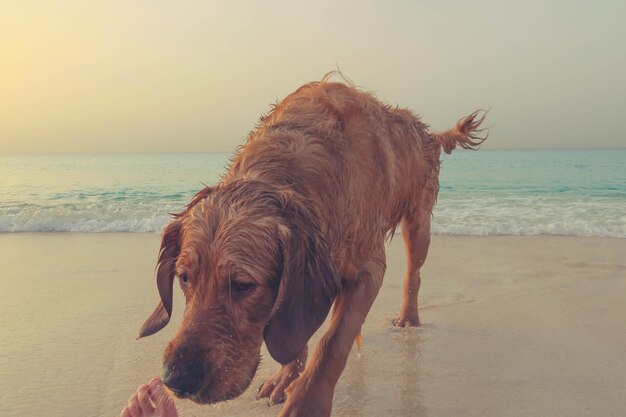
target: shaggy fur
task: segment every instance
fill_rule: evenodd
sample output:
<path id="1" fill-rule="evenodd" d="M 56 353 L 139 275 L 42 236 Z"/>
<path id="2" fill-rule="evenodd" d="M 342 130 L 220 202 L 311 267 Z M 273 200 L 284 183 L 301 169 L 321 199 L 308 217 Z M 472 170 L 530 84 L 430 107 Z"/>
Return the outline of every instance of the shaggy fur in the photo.
<path id="1" fill-rule="evenodd" d="M 478 129 L 485 116 L 476 112 L 458 122 L 455 128 L 442 133 L 431 133 L 413 112 L 384 105 L 371 95 L 345 84 L 326 79 L 305 85 L 271 108 L 237 154 L 218 186 L 203 188 L 165 230 L 158 261 L 157 280 L 161 301 L 140 332 L 140 338 L 164 328 L 171 316 L 173 280 L 177 275 L 187 301 L 183 322 L 165 351 L 163 381 L 177 396 L 203 403 L 220 401 L 238 396 L 249 384 L 258 366 L 261 346 L 264 340 L 271 355 L 284 366 L 258 392 L 272 403 L 286 401 L 281 416 L 330 415 L 334 387 L 344 367 L 353 342 L 380 287 L 385 269 L 384 243 L 401 223 L 408 261 L 403 305 L 396 326 L 419 326 L 417 299 L 420 281 L 419 271 L 427 255 L 431 213 L 437 197 L 441 149 L 449 153 L 457 146 L 475 150 L 484 139 Z M 308 340 L 326 318 L 334 304 L 330 326 L 305 367 Z"/>

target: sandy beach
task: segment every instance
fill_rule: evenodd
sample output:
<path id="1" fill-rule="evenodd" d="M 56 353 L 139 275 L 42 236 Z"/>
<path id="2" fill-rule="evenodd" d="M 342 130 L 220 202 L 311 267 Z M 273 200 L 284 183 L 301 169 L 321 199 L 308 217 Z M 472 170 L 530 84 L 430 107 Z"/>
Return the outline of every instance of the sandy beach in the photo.
<path id="1" fill-rule="evenodd" d="M 626 239 L 539 236 L 535 237 L 461 237 L 435 236 L 424 271 L 421 297 L 423 326 L 418 329 L 396 329 L 390 324 L 400 305 L 404 259 L 401 238 L 393 239 L 388 248 L 386 282 L 364 326 L 362 352 L 358 353 L 355 347 L 335 393 L 333 416 L 622 416 L 626 414 L 626 302 Z M 160 373 L 162 350 L 178 325 L 182 308 L 180 293 L 174 304 L 175 315 L 170 325 L 157 335 L 136 342 L 137 330 L 158 300 L 152 274 L 160 237 L 155 234 L 0 234 L 0 263 L 3 272 L 0 282 L 0 380 L 1 416 L 116 416 L 135 387 Z M 200 406 L 184 401 L 177 402 L 182 416 L 276 416 L 280 408 L 254 399 L 258 387 L 278 366 L 265 351 L 264 360 L 249 390 L 237 400 L 211 406 Z"/>

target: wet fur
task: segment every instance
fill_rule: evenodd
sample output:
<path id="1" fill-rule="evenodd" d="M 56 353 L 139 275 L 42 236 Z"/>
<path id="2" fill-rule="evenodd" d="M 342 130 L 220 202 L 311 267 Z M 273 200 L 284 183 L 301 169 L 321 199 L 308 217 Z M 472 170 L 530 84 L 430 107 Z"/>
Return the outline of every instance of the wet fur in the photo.
<path id="1" fill-rule="evenodd" d="M 370 275 L 382 276 L 384 272 L 384 240 L 392 235 L 401 221 L 418 226 L 428 224 L 437 197 L 441 149 L 449 153 L 457 145 L 474 150 L 484 139 L 477 129 L 484 118 L 475 113 L 459 121 L 455 128 L 439 134 L 429 132 L 428 126 L 409 110 L 384 105 L 373 96 L 350 85 L 324 80 L 306 84 L 277 104 L 265 115 L 232 160 L 230 167 L 217 186 L 204 188 L 165 230 L 157 268 L 157 280 L 161 301 L 140 332 L 140 337 L 152 334 L 166 325 L 171 314 L 174 275 L 189 277 L 182 285 L 187 300 L 182 326 L 165 351 L 164 362 L 170 367 L 202 367 L 202 389 L 189 398 L 199 402 L 214 402 L 237 396 L 249 385 L 258 365 L 261 344 L 265 341 L 272 356 L 284 365 L 295 359 L 325 319 L 334 301 L 342 295 L 336 315 L 351 314 L 349 292 Z M 232 282 L 241 279 L 255 282 L 254 290 L 242 296 L 233 296 Z M 317 356 L 333 356 L 324 350 L 333 349 L 330 341 L 319 344 Z"/>

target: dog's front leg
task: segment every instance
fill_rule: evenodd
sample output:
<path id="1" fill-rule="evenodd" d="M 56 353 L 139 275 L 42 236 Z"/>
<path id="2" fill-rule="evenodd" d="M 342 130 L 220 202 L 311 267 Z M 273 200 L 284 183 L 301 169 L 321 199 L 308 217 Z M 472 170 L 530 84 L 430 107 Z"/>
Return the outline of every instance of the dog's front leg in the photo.
<path id="1" fill-rule="evenodd" d="M 304 349 L 296 359 L 286 365 L 282 365 L 280 369 L 267 380 L 259 389 L 257 399 L 267 397 L 269 401 L 269 405 L 279 404 L 285 401 L 285 391 L 291 384 L 294 380 L 298 378 L 304 369 L 306 363 L 308 350 L 306 345 Z"/>
<path id="2" fill-rule="evenodd" d="M 331 413 L 334 388 L 345 366 L 355 338 L 360 334 L 362 325 L 381 286 L 385 268 L 384 257 L 382 261 L 367 263 L 367 269 L 360 273 L 355 281 L 346 283 L 336 300 L 329 329 L 324 335 L 316 347 L 302 375 L 292 383 L 286 391 L 287 399 L 279 417 L 328 417 Z"/>

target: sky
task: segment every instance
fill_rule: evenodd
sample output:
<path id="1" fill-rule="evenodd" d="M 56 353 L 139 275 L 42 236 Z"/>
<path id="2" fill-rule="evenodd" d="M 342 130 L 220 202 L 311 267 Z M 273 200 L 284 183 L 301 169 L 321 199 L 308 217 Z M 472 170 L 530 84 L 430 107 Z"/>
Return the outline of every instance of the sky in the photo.
<path id="1" fill-rule="evenodd" d="M 626 104 L 626 29 L 622 20 L 626 12 L 625 1 L 459 1 L 437 0 L 413 1 L 175 1 L 155 0 L 60 1 L 0 0 L 0 154 L 134 152 L 229 152 L 242 143 L 262 112 L 302 84 L 322 77 L 327 71 L 339 68 L 350 79 L 385 102 L 413 109 L 436 131 L 452 127 L 458 118 L 480 108 L 491 108 L 487 121 L 492 127 L 485 149 L 626 147 L 624 123 Z"/>

